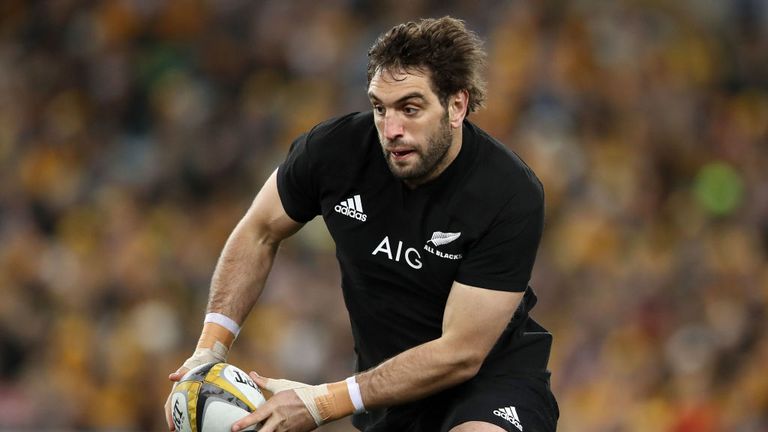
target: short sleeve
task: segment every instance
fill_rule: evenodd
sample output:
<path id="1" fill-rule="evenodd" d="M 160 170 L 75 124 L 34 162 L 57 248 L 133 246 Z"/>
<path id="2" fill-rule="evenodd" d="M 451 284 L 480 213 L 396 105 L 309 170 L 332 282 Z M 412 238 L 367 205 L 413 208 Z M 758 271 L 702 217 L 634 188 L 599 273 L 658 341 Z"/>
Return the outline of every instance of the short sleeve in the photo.
<path id="1" fill-rule="evenodd" d="M 498 218 L 484 235 L 470 246 L 457 272 L 456 281 L 463 284 L 497 290 L 520 292 L 524 291 L 528 285 L 543 230 L 544 206 L 542 204 L 522 215 L 508 212 Z"/>
<path id="2" fill-rule="evenodd" d="M 278 168 L 277 179 L 278 192 L 283 206 L 288 215 L 297 222 L 306 223 L 320 213 L 320 201 L 318 197 L 317 184 L 313 179 L 312 162 L 308 144 L 308 135 L 305 134 L 295 140 L 292 144 L 286 159 Z"/>

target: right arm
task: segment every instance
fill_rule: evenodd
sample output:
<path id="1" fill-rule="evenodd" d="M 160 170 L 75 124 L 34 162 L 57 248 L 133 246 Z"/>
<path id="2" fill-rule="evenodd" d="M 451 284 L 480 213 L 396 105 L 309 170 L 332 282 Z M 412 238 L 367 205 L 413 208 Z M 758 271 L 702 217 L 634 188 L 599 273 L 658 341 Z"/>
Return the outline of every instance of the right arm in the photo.
<path id="1" fill-rule="evenodd" d="M 230 318 L 237 326 L 241 326 L 263 290 L 268 275 L 270 271 L 280 242 L 297 231 L 304 225 L 289 218 L 283 206 L 277 190 L 276 170 L 268 179 L 244 216 L 237 225 L 226 242 L 214 271 L 210 290 L 207 312 L 220 314 Z M 212 322 L 205 322 L 195 352 L 177 371 L 169 375 L 169 380 L 178 382 L 188 370 L 202 364 L 218 361 L 224 361 L 236 335 L 223 326 Z M 165 409 L 169 430 L 175 430 L 170 408 L 170 394 Z"/>
<path id="2" fill-rule="evenodd" d="M 213 275 L 210 291 L 207 312 L 223 314 L 239 324 L 243 323 L 262 291 L 274 260 L 278 247 L 282 240 L 297 232 L 303 225 L 293 220 L 286 214 L 278 194 L 275 170 L 269 178 L 242 219 L 237 225 L 224 246 Z"/>

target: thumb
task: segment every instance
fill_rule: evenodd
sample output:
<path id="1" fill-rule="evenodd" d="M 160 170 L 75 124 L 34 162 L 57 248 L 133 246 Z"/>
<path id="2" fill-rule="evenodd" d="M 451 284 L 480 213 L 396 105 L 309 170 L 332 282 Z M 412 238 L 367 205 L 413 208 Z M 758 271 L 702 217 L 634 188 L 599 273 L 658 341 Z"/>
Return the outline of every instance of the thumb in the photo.
<path id="1" fill-rule="evenodd" d="M 257 385 L 259 387 L 267 390 L 273 393 L 276 392 L 272 388 L 271 382 L 272 380 L 268 378 L 260 376 L 259 374 L 254 371 L 250 371 L 249 375 Z"/>
<path id="2" fill-rule="evenodd" d="M 184 375 L 189 371 L 189 369 L 184 367 L 180 367 L 177 371 L 170 374 L 169 373 L 168 379 L 171 381 L 177 382 L 181 380 Z"/>
<path id="3" fill-rule="evenodd" d="M 273 379 L 262 377 L 255 372 L 252 371 L 249 375 L 257 384 L 258 386 L 263 388 L 274 394 L 284 391 L 308 386 L 306 384 L 298 382 L 282 379 Z"/>

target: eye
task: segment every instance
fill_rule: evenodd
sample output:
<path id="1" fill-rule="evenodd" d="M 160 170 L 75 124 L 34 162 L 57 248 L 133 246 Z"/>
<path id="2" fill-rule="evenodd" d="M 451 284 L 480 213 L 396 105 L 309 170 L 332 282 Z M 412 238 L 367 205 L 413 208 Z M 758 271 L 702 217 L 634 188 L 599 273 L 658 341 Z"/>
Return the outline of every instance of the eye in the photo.
<path id="1" fill-rule="evenodd" d="M 377 115 L 381 115 L 380 116 L 385 114 L 385 109 L 383 106 L 379 105 L 373 105 L 373 110 Z"/>
<path id="2" fill-rule="evenodd" d="M 419 111 L 419 109 L 415 107 L 409 106 L 407 106 L 403 108 L 403 111 L 406 115 L 411 116 L 416 115 Z"/>

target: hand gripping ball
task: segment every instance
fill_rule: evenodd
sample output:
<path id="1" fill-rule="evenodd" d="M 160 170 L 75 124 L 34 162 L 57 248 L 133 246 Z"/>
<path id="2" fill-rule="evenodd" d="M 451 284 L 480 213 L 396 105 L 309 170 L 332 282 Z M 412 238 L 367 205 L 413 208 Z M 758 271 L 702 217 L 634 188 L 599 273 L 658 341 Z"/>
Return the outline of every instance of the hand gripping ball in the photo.
<path id="1" fill-rule="evenodd" d="M 228 363 L 209 363 L 190 370 L 176 385 L 172 394 L 171 406 L 173 422 L 177 431 L 182 432 L 229 432 L 232 424 L 236 421 L 252 412 L 266 401 L 258 387 L 244 371 Z M 258 425 L 244 430 L 259 430 Z"/>

